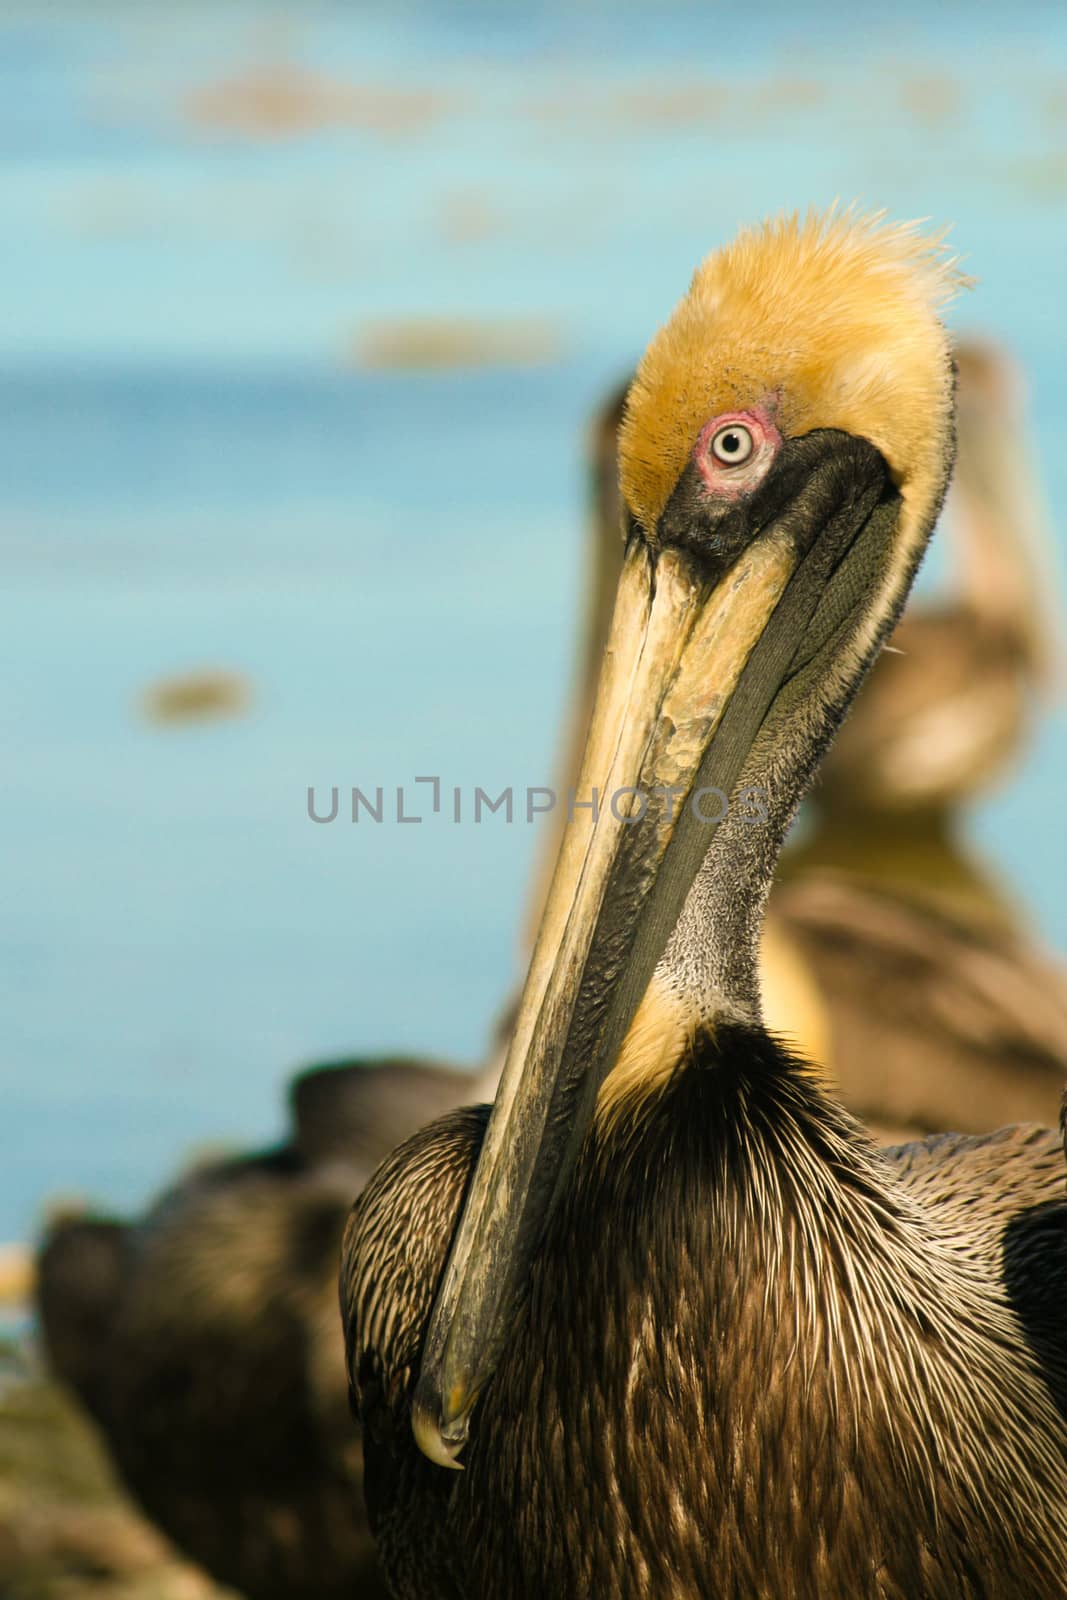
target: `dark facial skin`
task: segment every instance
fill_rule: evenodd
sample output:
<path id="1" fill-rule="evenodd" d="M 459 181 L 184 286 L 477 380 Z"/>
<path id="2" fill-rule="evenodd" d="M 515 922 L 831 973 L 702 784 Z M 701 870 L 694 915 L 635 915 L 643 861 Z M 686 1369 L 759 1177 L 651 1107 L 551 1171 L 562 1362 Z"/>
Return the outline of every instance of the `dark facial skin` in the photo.
<path id="1" fill-rule="evenodd" d="M 652 543 L 684 548 L 703 558 L 709 581 L 717 581 L 736 558 L 769 524 L 784 517 L 802 552 L 825 521 L 825 510 L 844 508 L 873 491 L 878 493 L 891 486 L 883 456 L 867 441 L 837 430 L 822 429 L 798 438 L 785 439 L 763 482 L 731 499 L 710 493 L 695 459 L 691 458 L 679 479 L 662 513 Z"/>

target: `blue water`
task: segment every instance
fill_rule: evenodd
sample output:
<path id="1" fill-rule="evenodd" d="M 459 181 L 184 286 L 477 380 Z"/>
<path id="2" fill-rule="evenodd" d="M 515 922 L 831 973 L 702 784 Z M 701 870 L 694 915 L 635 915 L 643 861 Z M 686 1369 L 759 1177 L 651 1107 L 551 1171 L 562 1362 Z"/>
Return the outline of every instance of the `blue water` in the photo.
<path id="1" fill-rule="evenodd" d="M 4 756 L 0 912 L 0 1240 L 32 1232 L 48 1195 L 80 1193 L 119 1207 L 140 1203 L 192 1145 L 265 1138 L 280 1125 L 280 1085 L 298 1062 L 353 1051 L 416 1049 L 474 1060 L 516 967 L 516 928 L 537 830 L 520 821 L 314 826 L 304 812 L 308 784 L 391 788 L 425 772 L 470 791 L 549 782 L 579 600 L 582 421 L 605 385 L 625 371 L 705 250 L 765 210 L 845 196 L 954 222 L 979 286 L 954 317 L 1007 341 L 1028 372 L 1037 453 L 1054 513 L 1067 502 L 1067 325 L 1063 313 L 1067 20 L 1060 8 L 894 8 L 892 20 L 843 22 L 839 8 L 577 7 L 349 8 L 54 6 L 7 5 L 0 16 L 0 716 Z M 1062 840 L 1063 717 L 1048 719 L 1018 781 L 977 813 L 973 826 L 1055 945 L 1067 949 L 1067 871 Z M 377 319 L 418 314 L 542 318 L 556 335 L 544 365 L 473 372 L 370 374 L 352 363 L 360 333 Z M 332 126 L 268 137 L 203 125 L 188 114 L 200 91 L 268 64 L 315 72 L 349 95 Z M 205 666 L 244 674 L 255 696 L 245 718 L 164 729 L 138 711 L 146 684 Z M 409 120 L 383 128 L 383 104 Z"/>

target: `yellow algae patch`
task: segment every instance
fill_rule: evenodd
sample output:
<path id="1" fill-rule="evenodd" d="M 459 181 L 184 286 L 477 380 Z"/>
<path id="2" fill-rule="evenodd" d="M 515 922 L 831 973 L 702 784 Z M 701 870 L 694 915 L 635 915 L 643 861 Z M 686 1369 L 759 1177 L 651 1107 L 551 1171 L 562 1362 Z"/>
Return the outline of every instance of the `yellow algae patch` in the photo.
<path id="1" fill-rule="evenodd" d="M 205 670 L 161 679 L 149 686 L 141 696 L 140 709 L 146 720 L 156 724 L 172 724 L 211 720 L 242 715 L 250 708 L 253 696 L 250 683 L 239 674 L 223 670 Z"/>
<path id="2" fill-rule="evenodd" d="M 356 364 L 367 370 L 437 370 L 496 367 L 531 367 L 551 364 L 561 358 L 563 344 L 558 327 L 543 319 L 473 319 L 430 316 L 380 321 L 366 325 L 357 337 L 354 354 Z"/>
<path id="3" fill-rule="evenodd" d="M 438 118 L 446 103 L 444 95 L 430 89 L 351 84 L 286 63 L 254 68 L 197 89 L 186 98 L 184 109 L 187 119 L 200 128 L 251 138 L 284 138 L 334 128 L 403 135 L 421 131 Z"/>

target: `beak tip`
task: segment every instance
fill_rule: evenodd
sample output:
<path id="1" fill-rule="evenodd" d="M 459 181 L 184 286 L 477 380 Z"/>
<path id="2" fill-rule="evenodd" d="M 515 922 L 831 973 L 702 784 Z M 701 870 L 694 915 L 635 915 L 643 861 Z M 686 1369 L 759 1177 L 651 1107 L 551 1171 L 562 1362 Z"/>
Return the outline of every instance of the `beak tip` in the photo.
<path id="1" fill-rule="evenodd" d="M 447 1418 L 443 1415 L 444 1409 L 435 1393 L 425 1394 L 421 1383 L 412 1404 L 412 1429 L 418 1448 L 429 1460 L 440 1467 L 459 1471 L 463 1470 L 463 1464 L 457 1458 L 468 1441 L 471 1403 L 462 1403 L 450 1408 L 451 1415 Z M 449 1398 L 459 1401 L 460 1397 L 454 1394 Z"/>

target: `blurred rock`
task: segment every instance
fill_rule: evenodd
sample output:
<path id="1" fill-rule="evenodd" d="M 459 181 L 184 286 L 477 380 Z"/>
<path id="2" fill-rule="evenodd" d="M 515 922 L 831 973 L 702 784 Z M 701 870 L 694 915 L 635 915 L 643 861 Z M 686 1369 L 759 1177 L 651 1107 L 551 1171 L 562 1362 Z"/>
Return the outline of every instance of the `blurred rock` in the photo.
<path id="1" fill-rule="evenodd" d="M 0 1344 L 0 1594 L 7 1600 L 233 1600 L 197 1569 L 177 1559 L 163 1540 L 128 1503 L 113 1478 L 91 1428 L 55 1386 L 45 1381 L 19 1345 Z"/>

